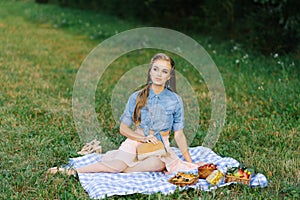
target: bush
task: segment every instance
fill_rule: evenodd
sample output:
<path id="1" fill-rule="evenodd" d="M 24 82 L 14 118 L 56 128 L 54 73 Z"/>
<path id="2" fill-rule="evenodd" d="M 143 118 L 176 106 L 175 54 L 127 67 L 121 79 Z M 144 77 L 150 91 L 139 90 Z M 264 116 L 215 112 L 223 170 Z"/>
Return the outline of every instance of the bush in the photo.
<path id="1" fill-rule="evenodd" d="M 297 13 L 297 6 L 299 9 L 299 1 L 295 0 L 288 1 L 274 0 L 257 0 L 255 5 L 251 13 L 249 13 L 246 17 L 245 29 L 248 30 L 248 44 L 253 47 L 265 53 L 276 52 L 291 52 L 297 49 L 297 46 L 300 39 L 300 16 L 298 11 Z"/>
<path id="2" fill-rule="evenodd" d="M 142 21 L 148 23 L 153 26 L 162 26 L 168 28 L 178 29 L 182 31 L 195 32 L 217 36 L 226 39 L 234 39 L 246 44 L 250 47 L 266 54 L 273 52 L 291 52 L 296 50 L 300 37 L 300 15 L 298 11 L 300 7 L 300 1 L 296 0 L 242 0 L 238 1 L 234 0 L 214 0 L 216 1 L 204 0 L 198 1 L 188 0 L 184 1 L 180 0 L 147 0 L 143 1 L 135 0 L 122 1 L 116 0 L 51 0 L 51 2 L 55 2 L 63 6 L 76 7 L 76 8 L 100 10 L 128 19 L 134 18 Z"/>
<path id="3" fill-rule="evenodd" d="M 50 1 L 48 0 L 35 0 L 36 3 L 48 3 Z"/>

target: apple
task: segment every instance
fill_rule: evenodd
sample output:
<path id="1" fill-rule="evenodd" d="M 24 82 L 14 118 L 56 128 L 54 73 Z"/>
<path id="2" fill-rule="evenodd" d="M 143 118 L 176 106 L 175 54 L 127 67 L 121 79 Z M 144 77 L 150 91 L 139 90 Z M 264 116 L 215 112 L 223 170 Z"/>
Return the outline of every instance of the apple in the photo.
<path id="1" fill-rule="evenodd" d="M 249 175 L 250 176 L 247 172 L 244 172 L 243 177 L 240 178 L 249 179 Z"/>
<path id="2" fill-rule="evenodd" d="M 238 172 L 238 174 L 240 177 L 244 175 L 244 171 L 241 169 L 239 169 Z"/>
<path id="3" fill-rule="evenodd" d="M 240 167 L 234 174 L 234 176 L 239 178 L 244 176 L 244 172 Z"/>
<path id="4" fill-rule="evenodd" d="M 208 164 L 203 165 L 198 168 L 201 169 L 215 169 L 213 170 L 217 169 L 217 165 L 216 165 L 212 163 L 208 163 Z"/>

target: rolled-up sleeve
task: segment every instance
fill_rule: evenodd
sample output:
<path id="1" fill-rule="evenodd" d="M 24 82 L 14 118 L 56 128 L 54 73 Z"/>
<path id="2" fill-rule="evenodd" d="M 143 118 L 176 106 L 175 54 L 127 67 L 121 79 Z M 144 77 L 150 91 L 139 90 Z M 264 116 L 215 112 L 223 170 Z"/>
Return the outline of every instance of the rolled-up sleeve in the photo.
<path id="1" fill-rule="evenodd" d="M 178 96 L 178 103 L 176 105 L 175 111 L 173 115 L 173 122 L 172 131 L 177 132 L 175 131 L 182 130 L 184 127 L 184 110 L 183 103 L 181 97 Z"/>
<path id="2" fill-rule="evenodd" d="M 127 103 L 124 111 L 120 118 L 120 121 L 125 124 L 129 126 L 131 126 L 133 122 L 132 119 L 132 115 L 135 107 L 136 101 L 137 93 L 133 93 L 129 98 L 128 102 Z"/>

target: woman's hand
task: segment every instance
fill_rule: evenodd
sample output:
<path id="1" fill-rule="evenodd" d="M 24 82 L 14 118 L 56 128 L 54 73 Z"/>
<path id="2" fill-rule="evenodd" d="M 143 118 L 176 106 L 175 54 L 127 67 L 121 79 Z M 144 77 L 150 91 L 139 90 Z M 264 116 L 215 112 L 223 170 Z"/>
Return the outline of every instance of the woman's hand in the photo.
<path id="1" fill-rule="evenodd" d="M 151 134 L 145 137 L 144 138 L 144 142 L 147 143 L 153 142 L 151 143 L 156 144 L 158 143 L 158 139 L 153 135 Z"/>
<path id="2" fill-rule="evenodd" d="M 146 137 L 135 132 L 129 127 L 126 124 L 122 123 L 120 125 L 120 133 L 128 138 L 139 142 L 148 143 L 153 142 L 151 143 L 156 144 L 158 143 L 158 139 L 155 136 L 151 134 L 147 136 Z"/>

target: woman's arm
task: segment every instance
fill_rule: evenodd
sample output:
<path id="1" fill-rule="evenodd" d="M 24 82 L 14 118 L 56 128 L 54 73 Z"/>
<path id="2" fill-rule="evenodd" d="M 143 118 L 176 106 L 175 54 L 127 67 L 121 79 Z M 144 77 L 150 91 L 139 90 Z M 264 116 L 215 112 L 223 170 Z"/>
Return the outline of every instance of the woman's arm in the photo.
<path id="1" fill-rule="evenodd" d="M 121 122 L 120 127 L 120 133 L 124 136 L 130 139 L 140 142 L 145 142 L 145 137 L 136 133 L 127 125 Z"/>
<path id="2" fill-rule="evenodd" d="M 192 160 L 190 154 L 188 150 L 188 146 L 186 140 L 186 138 L 184 134 L 182 128 L 181 130 L 175 131 L 174 134 L 174 138 L 184 158 L 187 162 L 192 162 Z"/>
<path id="3" fill-rule="evenodd" d="M 155 144 L 158 142 L 158 141 L 154 135 L 143 136 L 133 131 L 129 126 L 124 123 L 121 122 L 120 127 L 120 133 L 124 136 L 128 138 L 136 141 L 145 143 L 146 142 L 151 142 Z"/>

